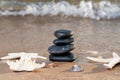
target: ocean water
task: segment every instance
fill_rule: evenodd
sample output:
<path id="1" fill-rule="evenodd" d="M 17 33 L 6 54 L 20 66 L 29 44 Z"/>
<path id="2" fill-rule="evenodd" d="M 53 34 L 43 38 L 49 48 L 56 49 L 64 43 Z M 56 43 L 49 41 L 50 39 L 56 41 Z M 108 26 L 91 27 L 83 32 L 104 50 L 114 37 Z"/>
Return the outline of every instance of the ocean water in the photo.
<path id="1" fill-rule="evenodd" d="M 9 0 L 1 0 L 0 3 L 0 16 L 24 16 L 28 15 L 39 16 L 43 16 L 47 15 L 52 16 L 56 16 L 58 15 L 67 17 L 71 16 L 76 17 L 89 18 L 98 20 L 103 19 L 111 19 L 120 18 L 120 1 L 118 0 L 74 0 L 76 1 L 70 0 L 53 0 L 55 1 L 51 0 L 15 0 L 17 1 Z"/>

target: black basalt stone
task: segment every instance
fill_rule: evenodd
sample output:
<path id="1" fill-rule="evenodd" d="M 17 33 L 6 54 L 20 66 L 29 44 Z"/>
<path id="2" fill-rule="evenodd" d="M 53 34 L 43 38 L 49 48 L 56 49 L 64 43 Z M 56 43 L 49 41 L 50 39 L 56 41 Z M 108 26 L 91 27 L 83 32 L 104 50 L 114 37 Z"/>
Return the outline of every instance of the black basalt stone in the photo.
<path id="1" fill-rule="evenodd" d="M 67 38 L 73 35 L 73 32 L 69 30 L 61 29 L 62 30 L 58 30 L 54 32 L 54 34 L 56 37 L 60 39 Z"/>
<path id="2" fill-rule="evenodd" d="M 61 55 L 58 56 L 54 55 L 49 55 L 49 59 L 52 61 L 58 61 L 63 62 L 61 61 L 67 62 L 71 62 L 75 60 L 74 55 L 71 53 L 67 55 L 62 56 L 64 55 L 59 56 Z"/>
<path id="3" fill-rule="evenodd" d="M 72 54 L 71 52 L 67 52 L 63 54 L 51 54 L 49 55 L 58 56 L 66 56 Z"/>
<path id="4" fill-rule="evenodd" d="M 59 45 L 64 45 L 72 43 L 74 40 L 74 38 L 67 38 L 65 39 L 55 39 L 53 42 L 54 44 Z"/>
<path id="5" fill-rule="evenodd" d="M 59 46 L 53 45 L 48 48 L 49 53 L 54 54 L 62 54 L 70 51 L 74 49 L 75 48 L 73 44 L 69 44 L 67 45 L 63 45 Z"/>

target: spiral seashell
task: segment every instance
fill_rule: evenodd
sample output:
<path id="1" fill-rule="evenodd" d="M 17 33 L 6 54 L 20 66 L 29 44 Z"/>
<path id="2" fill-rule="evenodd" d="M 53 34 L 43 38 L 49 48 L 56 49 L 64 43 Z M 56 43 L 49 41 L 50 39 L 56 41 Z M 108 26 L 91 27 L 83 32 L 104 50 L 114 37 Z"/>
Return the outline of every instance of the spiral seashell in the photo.
<path id="1" fill-rule="evenodd" d="M 80 72 L 84 71 L 84 69 L 77 65 L 73 65 L 70 70 L 72 72 Z"/>

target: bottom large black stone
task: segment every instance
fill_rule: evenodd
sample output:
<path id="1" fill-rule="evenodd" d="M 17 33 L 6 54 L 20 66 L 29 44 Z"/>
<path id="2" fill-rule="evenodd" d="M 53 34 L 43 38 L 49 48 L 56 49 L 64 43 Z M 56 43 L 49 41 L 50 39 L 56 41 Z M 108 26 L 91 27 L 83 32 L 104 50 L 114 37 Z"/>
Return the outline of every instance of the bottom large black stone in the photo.
<path id="1" fill-rule="evenodd" d="M 60 55 L 62 56 L 58 55 L 50 55 L 49 58 L 51 61 L 55 61 L 66 62 L 71 62 L 75 60 L 74 55 L 71 53 L 67 55 Z"/>

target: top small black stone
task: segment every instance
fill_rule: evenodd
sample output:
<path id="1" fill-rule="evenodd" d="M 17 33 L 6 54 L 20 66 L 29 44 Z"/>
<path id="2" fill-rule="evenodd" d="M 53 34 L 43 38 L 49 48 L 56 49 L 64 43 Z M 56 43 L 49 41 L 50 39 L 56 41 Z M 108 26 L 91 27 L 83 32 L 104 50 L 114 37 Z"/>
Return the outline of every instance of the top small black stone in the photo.
<path id="1" fill-rule="evenodd" d="M 73 35 L 73 32 L 69 30 L 61 29 L 62 30 L 58 30 L 54 32 L 54 34 L 57 38 L 62 39 L 70 37 Z"/>

